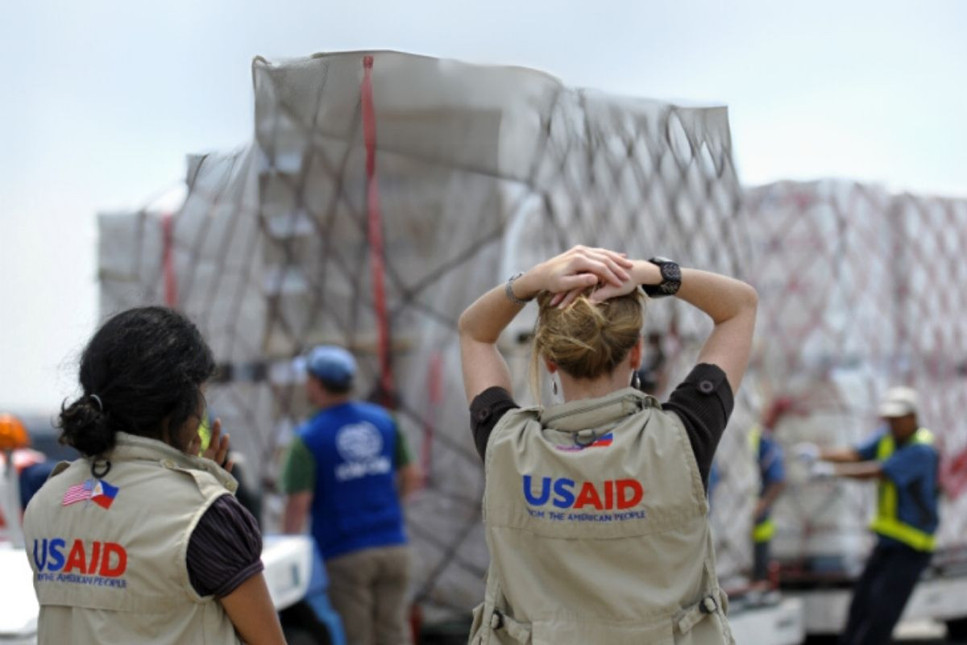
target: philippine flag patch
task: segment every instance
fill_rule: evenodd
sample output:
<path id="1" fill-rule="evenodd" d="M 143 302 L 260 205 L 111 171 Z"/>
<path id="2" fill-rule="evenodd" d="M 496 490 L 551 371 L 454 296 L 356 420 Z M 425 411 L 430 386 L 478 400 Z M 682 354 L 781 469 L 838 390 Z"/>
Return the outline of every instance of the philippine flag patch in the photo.
<path id="1" fill-rule="evenodd" d="M 587 447 L 605 447 L 610 446 L 613 442 L 613 431 L 599 437 Z"/>
<path id="2" fill-rule="evenodd" d="M 610 432 L 597 438 L 589 444 L 583 445 L 579 444 L 571 445 L 561 445 L 555 446 L 557 450 L 568 452 L 575 452 L 594 447 L 607 447 L 612 445 L 614 439 L 613 432 Z"/>
<path id="3" fill-rule="evenodd" d="M 119 491 L 119 487 L 116 487 L 103 480 L 98 480 L 94 486 L 91 496 L 91 501 L 106 509 L 110 507 Z"/>

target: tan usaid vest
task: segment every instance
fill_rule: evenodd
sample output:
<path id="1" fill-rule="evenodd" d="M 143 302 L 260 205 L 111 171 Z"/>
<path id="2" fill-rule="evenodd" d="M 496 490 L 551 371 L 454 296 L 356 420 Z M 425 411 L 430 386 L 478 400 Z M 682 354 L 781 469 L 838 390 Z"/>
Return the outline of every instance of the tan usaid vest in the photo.
<path id="1" fill-rule="evenodd" d="M 603 397 L 558 405 L 545 409 L 513 409 L 498 421 L 487 446 L 483 513 L 491 560 L 484 603 L 475 609 L 470 641 L 472 645 L 521 644 L 548 645 L 717 645 L 734 643 L 725 615 L 727 599 L 717 584 L 706 497 L 693 451 L 682 423 L 676 415 L 661 410 L 656 400 L 629 387 Z"/>
<path id="2" fill-rule="evenodd" d="M 73 643 L 233 644 L 240 642 L 227 615 L 213 596 L 200 597 L 190 584 L 186 560 L 189 537 L 200 518 L 218 497 L 235 492 L 238 482 L 209 460 L 191 457 L 159 441 L 118 432 L 116 447 L 108 457 L 112 467 L 102 480 L 116 491 L 112 500 L 84 500 L 64 505 L 65 495 L 77 496 L 78 486 L 91 478 L 89 459 L 60 464 L 28 506 L 24 520 L 27 554 L 35 574 L 34 585 L 41 607 L 38 625 L 39 645 Z"/>

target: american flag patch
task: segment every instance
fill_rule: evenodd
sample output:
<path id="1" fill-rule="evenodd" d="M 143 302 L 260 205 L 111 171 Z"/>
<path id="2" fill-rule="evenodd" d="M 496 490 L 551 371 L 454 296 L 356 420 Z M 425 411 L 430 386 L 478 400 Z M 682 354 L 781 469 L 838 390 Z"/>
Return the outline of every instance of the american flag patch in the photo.
<path id="1" fill-rule="evenodd" d="M 72 486 L 67 489 L 62 500 L 62 506 L 66 506 L 75 503 L 91 499 L 94 486 L 94 482 L 90 479 L 82 483 Z"/>

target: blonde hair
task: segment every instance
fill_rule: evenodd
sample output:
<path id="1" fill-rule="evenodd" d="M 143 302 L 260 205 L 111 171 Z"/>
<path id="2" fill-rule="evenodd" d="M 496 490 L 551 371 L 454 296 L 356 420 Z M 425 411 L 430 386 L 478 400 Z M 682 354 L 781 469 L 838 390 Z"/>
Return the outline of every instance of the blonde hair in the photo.
<path id="1" fill-rule="evenodd" d="M 531 368 L 531 384 L 535 397 L 540 400 L 539 375 L 541 358 L 551 361 L 567 374 L 578 379 L 593 379 L 612 372 L 626 357 L 631 349 L 640 338 L 644 319 L 644 298 L 640 290 L 636 289 L 629 294 L 595 304 L 588 299 L 591 289 L 580 296 L 564 309 L 548 305 L 553 295 L 545 292 L 538 295 L 539 311 L 535 327 Z"/>

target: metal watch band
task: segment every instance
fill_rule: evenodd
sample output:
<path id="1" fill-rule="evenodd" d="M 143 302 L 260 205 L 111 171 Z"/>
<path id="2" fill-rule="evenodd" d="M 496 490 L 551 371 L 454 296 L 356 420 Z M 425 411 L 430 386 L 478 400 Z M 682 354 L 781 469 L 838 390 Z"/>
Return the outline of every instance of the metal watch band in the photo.
<path id="1" fill-rule="evenodd" d="M 526 305 L 531 299 L 524 300 L 517 297 L 513 290 L 512 286 L 514 281 L 524 275 L 523 272 L 518 272 L 511 276 L 507 281 L 505 285 L 505 294 L 508 300 L 517 305 L 522 306 Z"/>

